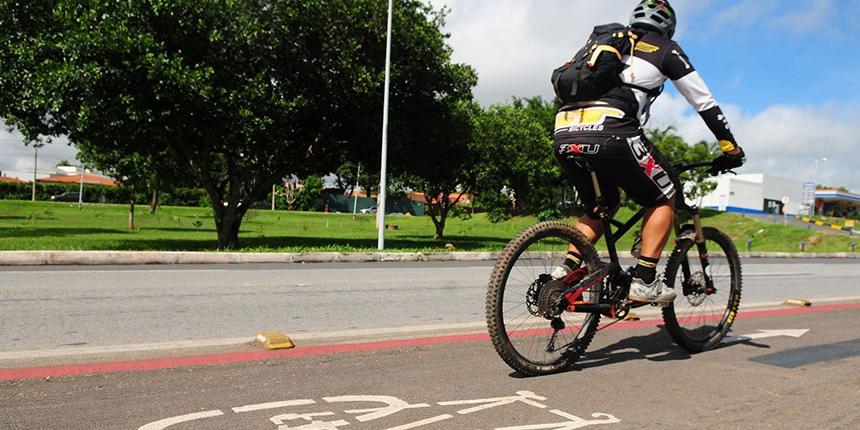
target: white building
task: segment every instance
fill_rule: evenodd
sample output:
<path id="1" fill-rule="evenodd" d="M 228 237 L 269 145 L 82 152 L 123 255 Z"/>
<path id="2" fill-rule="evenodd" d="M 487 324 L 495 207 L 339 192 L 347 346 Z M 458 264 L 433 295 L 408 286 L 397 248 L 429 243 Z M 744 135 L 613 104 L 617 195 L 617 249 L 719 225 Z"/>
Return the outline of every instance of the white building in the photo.
<path id="1" fill-rule="evenodd" d="M 804 181 L 768 175 L 760 174 L 723 175 L 715 179 L 718 187 L 711 193 L 703 198 L 700 206 L 723 211 L 744 213 L 763 214 L 767 213 L 776 214 L 786 213 L 790 215 L 799 214 L 803 205 Z M 783 202 L 787 198 L 788 204 L 783 208 Z"/>

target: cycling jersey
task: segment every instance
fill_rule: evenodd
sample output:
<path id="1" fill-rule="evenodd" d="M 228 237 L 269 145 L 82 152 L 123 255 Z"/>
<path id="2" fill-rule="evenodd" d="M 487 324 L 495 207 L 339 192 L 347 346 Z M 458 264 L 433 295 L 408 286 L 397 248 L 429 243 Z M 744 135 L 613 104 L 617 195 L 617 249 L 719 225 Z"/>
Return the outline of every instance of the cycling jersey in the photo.
<path id="1" fill-rule="evenodd" d="M 735 146 L 735 140 L 731 132 L 726 118 L 707 86 L 682 49 L 676 42 L 655 32 L 645 31 L 636 43 L 632 55 L 628 54 L 621 58 L 627 66 L 621 75 L 624 86 L 613 89 L 599 100 L 563 106 L 556 123 L 555 138 L 565 140 L 580 137 L 616 135 L 627 137 L 639 134 L 641 125 L 647 116 L 653 101 L 666 81 L 671 80 L 678 90 L 700 115 L 725 150 L 728 145 Z"/>
<path id="2" fill-rule="evenodd" d="M 728 151 L 737 146 L 725 117 L 710 91 L 681 48 L 672 40 L 654 32 L 646 31 L 635 44 L 633 52 L 621 58 L 627 66 L 621 75 L 624 85 L 611 90 L 599 100 L 563 105 L 556 117 L 555 134 L 555 154 L 562 168 L 579 193 L 579 199 L 587 215 L 592 216 L 597 201 L 589 172 L 576 160 L 586 160 L 596 170 L 603 192 L 604 202 L 609 208 L 620 204 L 619 188 L 624 189 L 630 198 L 645 207 L 651 207 L 674 198 L 680 188 L 675 175 L 655 146 L 644 136 L 641 126 L 647 117 L 651 104 L 659 94 L 665 81 L 671 80 L 679 91 L 696 110 L 720 142 L 721 149 Z"/>

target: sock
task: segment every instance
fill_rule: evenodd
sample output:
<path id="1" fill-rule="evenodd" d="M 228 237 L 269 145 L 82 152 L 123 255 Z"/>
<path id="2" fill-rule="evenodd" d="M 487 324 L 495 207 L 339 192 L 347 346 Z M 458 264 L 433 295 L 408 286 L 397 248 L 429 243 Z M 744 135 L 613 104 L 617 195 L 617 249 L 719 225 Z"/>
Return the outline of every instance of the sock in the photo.
<path id="1" fill-rule="evenodd" d="M 575 270 L 581 266 L 582 260 L 582 256 L 574 251 L 568 251 L 565 259 L 563 263 L 567 267 L 572 270 Z"/>
<path id="2" fill-rule="evenodd" d="M 638 263 L 633 272 L 633 276 L 640 279 L 647 284 L 654 282 L 656 275 L 656 268 L 660 258 L 639 257 Z"/>

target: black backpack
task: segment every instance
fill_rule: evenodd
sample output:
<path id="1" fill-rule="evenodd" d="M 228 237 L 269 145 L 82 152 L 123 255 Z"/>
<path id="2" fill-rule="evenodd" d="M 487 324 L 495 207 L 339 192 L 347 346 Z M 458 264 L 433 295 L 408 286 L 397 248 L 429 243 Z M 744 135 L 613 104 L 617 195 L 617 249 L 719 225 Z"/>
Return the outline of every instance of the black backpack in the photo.
<path id="1" fill-rule="evenodd" d="M 612 89 L 623 85 L 620 75 L 626 66 L 621 59 L 624 54 L 632 52 L 635 42 L 638 37 L 629 27 L 616 23 L 612 23 L 595 27 L 585 46 L 568 62 L 553 71 L 552 82 L 556 94 L 565 104 L 586 101 L 590 101 L 599 99 Z"/>

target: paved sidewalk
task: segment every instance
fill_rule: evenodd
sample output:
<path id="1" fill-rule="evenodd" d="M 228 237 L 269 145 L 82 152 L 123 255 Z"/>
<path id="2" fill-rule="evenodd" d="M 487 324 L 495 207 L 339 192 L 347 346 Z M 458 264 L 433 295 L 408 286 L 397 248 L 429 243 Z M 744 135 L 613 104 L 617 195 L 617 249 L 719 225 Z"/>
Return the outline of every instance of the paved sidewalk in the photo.
<path id="1" fill-rule="evenodd" d="M 331 252 L 309 253 L 249 253 L 227 252 L 170 252 L 148 251 L 0 251 L 0 266 L 69 265 L 130 265 L 153 264 L 234 264 L 257 263 L 331 263 L 346 262 L 350 263 L 363 262 L 484 261 L 496 260 L 501 253 L 497 252 L 402 253 L 386 252 L 344 253 Z M 860 253 L 752 253 L 741 253 L 741 258 L 853 258 L 860 259 Z M 619 252 L 621 258 L 630 258 L 629 252 Z M 600 252 L 603 258 L 607 257 L 606 252 Z"/>

